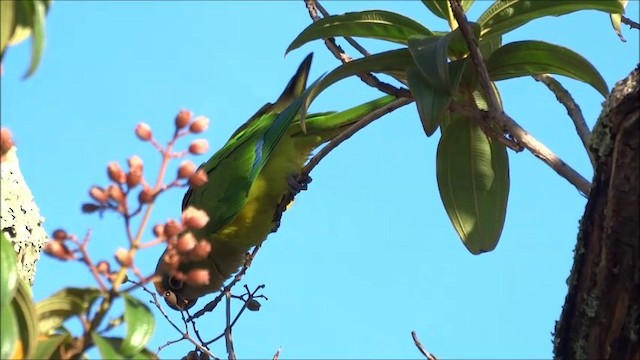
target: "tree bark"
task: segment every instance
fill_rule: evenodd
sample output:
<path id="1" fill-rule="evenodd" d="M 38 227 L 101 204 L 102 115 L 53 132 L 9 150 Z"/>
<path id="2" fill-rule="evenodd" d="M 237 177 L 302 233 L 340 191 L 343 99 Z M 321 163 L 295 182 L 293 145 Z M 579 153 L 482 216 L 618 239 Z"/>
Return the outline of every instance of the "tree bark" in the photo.
<path id="1" fill-rule="evenodd" d="M 574 263 L 568 282 L 568 292 L 560 319 L 556 324 L 554 339 L 554 353 L 556 359 L 640 359 L 639 341 L 640 331 L 640 115 L 640 65 L 626 78 L 618 82 L 606 102 L 593 132 L 590 148 L 597 162 L 590 195 L 581 223 L 574 255 Z"/>

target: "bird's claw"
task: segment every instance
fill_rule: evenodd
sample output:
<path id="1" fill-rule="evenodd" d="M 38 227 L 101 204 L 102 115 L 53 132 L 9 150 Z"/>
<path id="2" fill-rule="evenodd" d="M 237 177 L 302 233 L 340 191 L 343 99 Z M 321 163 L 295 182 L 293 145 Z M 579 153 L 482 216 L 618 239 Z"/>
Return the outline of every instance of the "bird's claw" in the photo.
<path id="1" fill-rule="evenodd" d="M 309 176 L 305 176 L 301 179 L 298 179 L 298 176 L 295 174 L 290 174 L 287 178 L 287 183 L 289 187 L 290 192 L 295 195 L 304 190 L 308 190 L 308 185 L 313 180 Z"/>

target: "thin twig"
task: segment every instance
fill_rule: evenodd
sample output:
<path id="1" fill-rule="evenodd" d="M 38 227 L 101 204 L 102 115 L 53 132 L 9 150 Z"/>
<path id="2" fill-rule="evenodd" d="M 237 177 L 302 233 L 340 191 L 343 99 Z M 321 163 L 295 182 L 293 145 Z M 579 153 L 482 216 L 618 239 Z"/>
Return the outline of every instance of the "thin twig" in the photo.
<path id="1" fill-rule="evenodd" d="M 621 16 L 621 22 L 627 25 L 631 28 L 638 29 L 640 29 L 640 24 L 630 19 L 625 16 Z"/>
<path id="2" fill-rule="evenodd" d="M 466 17 L 462 8 L 458 0 L 449 0 L 455 18 L 458 23 L 464 39 L 469 49 L 471 57 L 479 77 L 480 86 L 484 93 L 487 100 L 490 119 L 495 119 L 507 133 L 531 152 L 572 184 L 585 196 L 589 195 L 591 184 L 586 179 L 567 164 L 543 144 L 536 139 L 521 127 L 501 109 L 495 92 L 493 91 L 490 78 L 480 50 L 472 33 Z"/>
<path id="3" fill-rule="evenodd" d="M 371 54 L 355 40 L 351 37 L 345 36 L 344 39 L 361 54 L 364 56 L 370 56 Z M 316 0 L 315 2 L 315 6 L 320 13 L 325 17 L 331 16 L 330 15 L 326 10 L 320 3 L 320 2 Z"/>
<path id="4" fill-rule="evenodd" d="M 276 352 L 273 356 L 272 360 L 278 360 L 281 352 L 281 347 L 279 347 Z"/>
<path id="5" fill-rule="evenodd" d="M 363 73 L 357 75 L 364 83 L 385 93 L 397 97 L 401 97 L 410 98 L 411 96 L 410 92 L 405 87 L 396 87 L 388 83 L 380 81 L 376 76 L 371 73 Z M 349 55 L 336 43 L 335 38 L 325 38 L 324 41 L 326 46 L 333 55 L 344 64 L 353 60 L 353 58 Z M 305 0 L 305 3 L 311 17 L 314 22 L 322 19 L 316 14 L 321 6 L 317 0 Z M 324 13 L 328 14 L 324 9 L 323 7 Z"/>
<path id="6" fill-rule="evenodd" d="M 163 346 L 159 347 L 158 352 L 163 348 L 169 345 L 183 340 L 187 340 L 193 344 L 201 351 L 207 354 L 212 358 L 217 359 L 217 357 L 206 348 L 197 341 L 191 337 L 188 332 L 188 328 L 183 332 L 178 325 L 173 322 L 168 315 L 164 310 L 161 305 L 156 294 L 148 289 L 145 285 L 132 280 L 127 281 L 136 285 L 151 296 L 153 300 L 149 301 L 156 306 L 156 307 L 167 321 L 169 322 L 172 327 L 182 335 L 182 338 L 177 340 L 171 341 Z"/>
<path id="7" fill-rule="evenodd" d="M 419 340 L 415 331 L 411 331 L 411 333 L 414 343 L 418 349 L 423 355 L 426 359 L 431 360 L 437 360 L 437 358 L 432 354 L 426 351 L 426 350 L 423 346 Z"/>
<path id="8" fill-rule="evenodd" d="M 243 277 L 247 271 L 250 267 L 253 260 L 257 254 L 261 246 L 262 245 L 256 245 L 251 253 L 252 254 L 248 254 L 244 264 L 240 271 L 237 272 L 233 279 L 230 283 L 226 285 L 219 295 L 212 301 L 205 305 L 201 310 L 197 311 L 194 315 L 189 317 L 186 321 L 192 321 L 204 315 L 204 314 L 213 310 L 225 295 L 224 294 L 232 289 Z"/>
<path id="9" fill-rule="evenodd" d="M 225 342 L 228 355 L 228 359 L 232 360 L 236 359 L 233 342 L 232 336 L 231 315 L 231 295 L 229 291 L 225 291 L 226 303 L 226 319 L 225 338 Z"/>
<path id="10" fill-rule="evenodd" d="M 591 132 L 586 122 L 580 107 L 565 87 L 558 81 L 548 74 L 542 74 L 540 75 L 533 75 L 533 78 L 547 86 L 551 92 L 553 92 L 557 99 L 566 109 L 569 116 L 572 120 L 579 136 L 594 168 L 595 168 L 595 160 L 589 148 L 589 143 L 591 135 Z"/>

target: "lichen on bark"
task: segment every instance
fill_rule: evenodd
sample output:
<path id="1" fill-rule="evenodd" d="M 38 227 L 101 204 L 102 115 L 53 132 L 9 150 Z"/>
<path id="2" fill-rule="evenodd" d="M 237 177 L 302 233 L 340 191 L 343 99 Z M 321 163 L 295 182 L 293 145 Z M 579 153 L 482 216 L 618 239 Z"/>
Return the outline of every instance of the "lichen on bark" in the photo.
<path id="1" fill-rule="evenodd" d="M 43 227 L 44 219 L 41 215 L 39 209 L 34 200 L 33 196 L 20 171 L 16 148 L 12 147 L 2 158 L 0 165 L 0 193 L 1 197 L 0 216 L 0 229 L 13 244 L 18 257 L 18 275 L 33 286 L 36 269 L 36 264 L 40 257 L 40 251 L 49 238 Z"/>

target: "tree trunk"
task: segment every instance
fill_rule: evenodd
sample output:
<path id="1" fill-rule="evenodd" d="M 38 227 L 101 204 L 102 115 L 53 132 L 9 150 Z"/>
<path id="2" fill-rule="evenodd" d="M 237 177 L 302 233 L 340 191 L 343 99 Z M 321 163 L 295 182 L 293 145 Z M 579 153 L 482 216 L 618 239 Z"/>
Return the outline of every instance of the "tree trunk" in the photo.
<path id="1" fill-rule="evenodd" d="M 568 292 L 560 319 L 556 324 L 554 343 L 555 358 L 567 360 L 574 359 L 640 359 L 639 341 L 640 331 L 640 116 L 640 65 L 626 78 L 617 83 L 607 101 L 592 134 L 591 148 L 596 160 L 596 165 L 591 192 L 581 223 L 574 255 L 574 263 L 568 282 Z"/>

